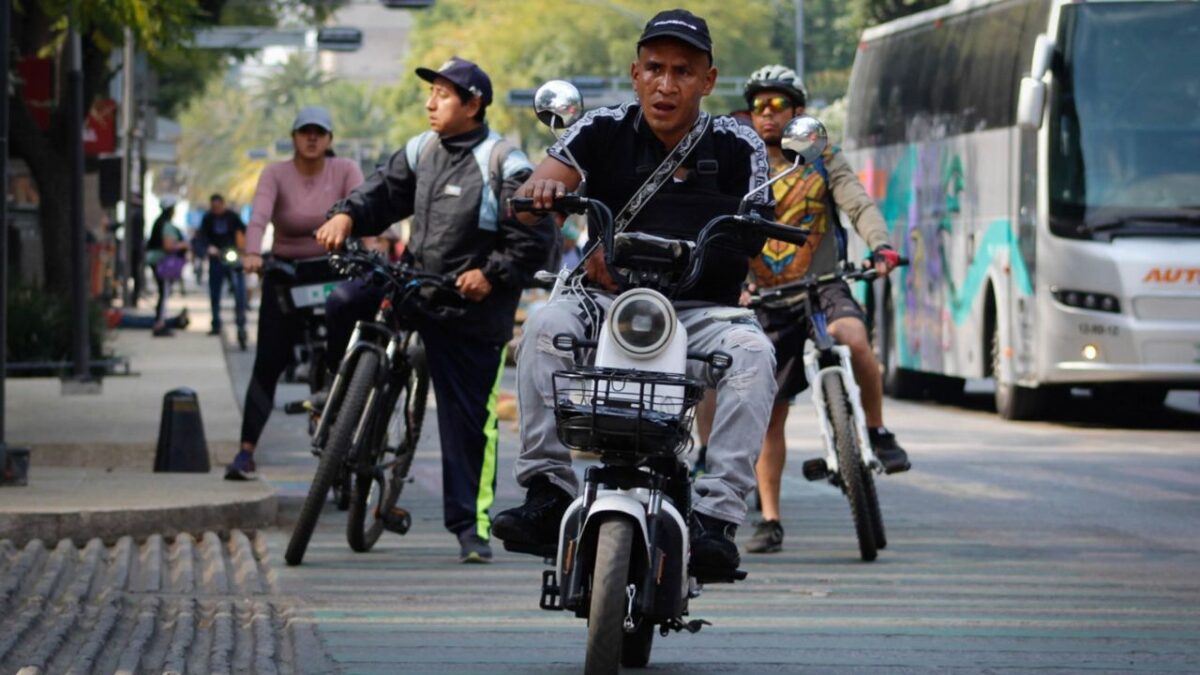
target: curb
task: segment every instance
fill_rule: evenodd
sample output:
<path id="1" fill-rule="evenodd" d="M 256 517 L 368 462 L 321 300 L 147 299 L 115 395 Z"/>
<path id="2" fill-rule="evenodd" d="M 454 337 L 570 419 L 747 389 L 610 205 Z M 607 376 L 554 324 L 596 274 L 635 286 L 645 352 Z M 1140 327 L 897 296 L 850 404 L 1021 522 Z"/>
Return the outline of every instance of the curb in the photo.
<path id="1" fill-rule="evenodd" d="M 68 513 L 58 512 L 25 512 L 0 514 L 0 540 L 9 539 L 18 547 L 36 539 L 48 542 L 70 539 L 78 546 L 84 546 L 90 539 L 97 538 L 110 545 L 126 535 L 140 541 L 156 533 L 168 538 L 179 534 L 215 531 L 223 535 L 233 530 L 252 530 L 274 526 L 278 512 L 278 499 L 273 490 L 259 498 L 223 503 L 140 509 L 115 509 Z"/>

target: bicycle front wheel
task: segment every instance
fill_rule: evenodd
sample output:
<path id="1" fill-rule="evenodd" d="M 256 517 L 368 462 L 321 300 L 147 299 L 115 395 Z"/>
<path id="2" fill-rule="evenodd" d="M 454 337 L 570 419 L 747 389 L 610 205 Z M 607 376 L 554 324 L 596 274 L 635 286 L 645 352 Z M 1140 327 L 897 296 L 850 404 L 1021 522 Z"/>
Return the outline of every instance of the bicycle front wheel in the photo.
<path id="1" fill-rule="evenodd" d="M 294 566 L 301 563 L 330 489 L 344 466 L 345 458 L 349 456 L 355 430 L 361 418 L 369 395 L 375 383 L 379 356 L 373 352 L 365 351 L 359 355 L 353 375 L 340 405 L 336 411 L 333 425 L 321 454 L 321 460 L 293 531 L 285 556 L 286 564 Z"/>
<path id="2" fill-rule="evenodd" d="M 864 481 L 864 469 L 854 429 L 853 418 L 847 394 L 840 373 L 831 370 L 823 375 L 821 381 L 838 461 L 841 486 L 849 502 L 859 545 L 861 560 L 872 561 L 877 557 L 877 545 L 872 520 L 871 510 Z"/>
<path id="3" fill-rule="evenodd" d="M 351 476 L 353 483 L 346 531 L 348 544 L 356 552 L 367 552 L 377 543 L 384 529 L 384 513 L 394 505 L 394 500 L 388 503 L 391 494 L 399 479 L 395 472 L 388 472 L 388 450 L 385 446 L 385 428 L 381 428 L 382 420 L 376 415 L 368 424 L 369 433 L 358 449 L 354 471 Z M 399 414 L 398 410 L 409 397 L 408 381 L 392 384 L 399 387 L 390 391 L 386 400 L 373 408 L 380 411 L 393 411 L 391 417 Z M 397 462 L 402 458 L 398 454 Z"/>

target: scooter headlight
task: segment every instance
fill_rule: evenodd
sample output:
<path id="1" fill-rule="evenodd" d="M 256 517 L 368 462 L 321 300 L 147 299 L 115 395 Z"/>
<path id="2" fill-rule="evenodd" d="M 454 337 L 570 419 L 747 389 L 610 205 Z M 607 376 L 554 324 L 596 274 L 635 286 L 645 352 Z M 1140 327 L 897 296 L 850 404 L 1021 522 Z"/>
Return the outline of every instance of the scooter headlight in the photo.
<path id="1" fill-rule="evenodd" d="M 620 296 L 611 307 L 609 324 L 612 335 L 619 347 L 635 358 L 650 358 L 661 352 L 673 339 L 676 325 L 675 314 L 669 302 L 660 293 L 647 289 L 634 289 Z"/>

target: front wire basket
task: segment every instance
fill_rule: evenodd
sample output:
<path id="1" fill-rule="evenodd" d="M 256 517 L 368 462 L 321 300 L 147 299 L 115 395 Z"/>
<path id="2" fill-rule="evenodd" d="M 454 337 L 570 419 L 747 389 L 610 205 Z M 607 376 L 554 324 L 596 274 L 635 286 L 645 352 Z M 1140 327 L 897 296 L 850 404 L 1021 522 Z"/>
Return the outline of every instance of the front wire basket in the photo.
<path id="1" fill-rule="evenodd" d="M 553 378 L 555 413 L 559 438 L 568 448 L 612 456 L 644 457 L 677 455 L 689 447 L 694 409 L 704 392 L 704 383 L 678 374 L 618 369 L 578 367 L 555 372 Z"/>

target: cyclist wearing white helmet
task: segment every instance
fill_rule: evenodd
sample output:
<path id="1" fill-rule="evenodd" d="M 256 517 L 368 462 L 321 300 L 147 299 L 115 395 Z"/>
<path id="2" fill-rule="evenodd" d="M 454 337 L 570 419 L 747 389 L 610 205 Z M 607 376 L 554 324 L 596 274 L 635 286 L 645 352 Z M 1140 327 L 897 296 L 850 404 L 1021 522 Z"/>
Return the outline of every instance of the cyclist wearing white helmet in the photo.
<path id="1" fill-rule="evenodd" d="M 874 252 L 873 259 L 881 274 L 886 274 L 898 263 L 898 255 L 888 244 L 889 238 L 882 215 L 837 147 L 831 145 L 820 160 L 774 184 L 777 220 L 810 231 L 804 247 L 770 239 L 750 266 L 754 283 L 764 288 L 794 281 L 808 273 L 831 273 L 844 254 L 844 240 L 835 209 L 844 211 L 858 234 Z M 809 337 L 809 325 L 760 313 L 759 319 L 776 348 L 778 393 L 756 468 L 763 517 L 746 547 L 751 554 L 781 551 L 783 535 L 779 511 L 779 491 L 786 454 L 784 430 L 790 401 L 807 386 L 802 359 L 804 342 Z M 871 445 L 889 473 L 907 470 L 910 466 L 905 452 L 882 423 L 882 384 L 879 367 L 869 341 L 864 314 L 845 283 L 821 286 L 820 295 L 830 334 L 850 348 L 854 373 L 861 390 Z M 808 97 L 796 72 L 782 65 L 768 65 L 753 73 L 745 84 L 744 96 L 751 109 L 751 123 L 766 144 L 773 174 L 790 166 L 780 147 L 781 134 L 788 121 L 804 112 Z"/>

